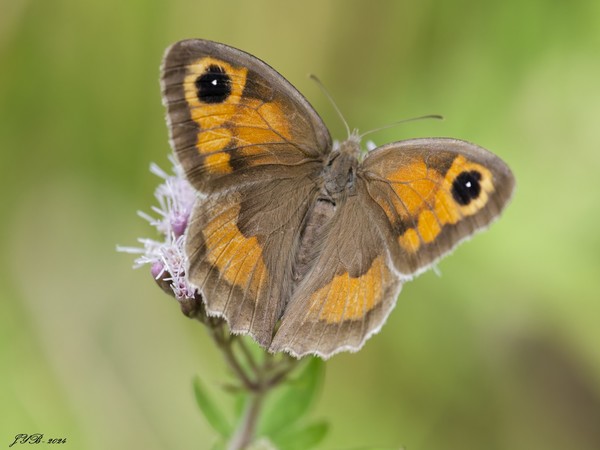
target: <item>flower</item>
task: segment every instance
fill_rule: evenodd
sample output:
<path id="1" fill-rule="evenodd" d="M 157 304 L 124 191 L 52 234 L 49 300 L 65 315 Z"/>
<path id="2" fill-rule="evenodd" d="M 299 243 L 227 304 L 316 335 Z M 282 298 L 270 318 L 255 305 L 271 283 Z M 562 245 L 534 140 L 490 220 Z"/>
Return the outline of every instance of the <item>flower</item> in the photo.
<path id="1" fill-rule="evenodd" d="M 186 179 L 182 167 L 170 156 L 173 174 L 168 174 L 155 164 L 151 164 L 150 171 L 164 181 L 156 189 L 154 195 L 158 202 L 158 206 L 151 207 L 157 218 L 138 210 L 138 215 L 148 221 L 161 234 L 161 239 L 139 238 L 138 241 L 143 247 L 133 247 L 117 246 L 117 251 L 140 255 L 135 259 L 134 268 L 138 268 L 150 263 L 152 276 L 164 290 L 174 295 L 176 299 L 182 302 L 198 299 L 197 290 L 188 283 L 185 272 L 187 264 L 187 256 L 184 248 L 185 232 L 191 212 L 198 194 Z"/>

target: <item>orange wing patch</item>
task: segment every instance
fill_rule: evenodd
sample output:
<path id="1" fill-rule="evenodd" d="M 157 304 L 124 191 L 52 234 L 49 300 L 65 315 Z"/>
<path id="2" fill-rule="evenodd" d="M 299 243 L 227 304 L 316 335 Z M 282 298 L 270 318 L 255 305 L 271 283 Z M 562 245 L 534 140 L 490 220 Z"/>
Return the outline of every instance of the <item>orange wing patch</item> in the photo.
<path id="1" fill-rule="evenodd" d="M 280 105 L 274 102 L 266 102 L 253 98 L 248 98 L 243 96 L 248 77 L 248 70 L 243 67 L 237 68 L 226 62 L 212 57 L 203 57 L 189 64 L 183 84 L 185 98 L 189 107 L 192 120 L 199 125 L 196 146 L 197 151 L 206 158 L 203 163 L 207 171 L 216 174 L 224 174 L 232 172 L 230 150 L 234 148 L 239 149 L 243 156 L 249 157 L 246 161 L 250 166 L 268 163 L 275 163 L 273 154 L 265 151 L 261 144 L 283 143 L 292 141 L 289 122 Z M 222 102 L 208 103 L 199 100 L 196 82 L 208 69 L 217 66 L 228 79 L 231 91 Z"/>
<path id="2" fill-rule="evenodd" d="M 434 241 L 441 232 L 444 226 L 450 224 L 455 224 L 464 217 L 475 214 L 485 206 L 490 195 L 494 190 L 491 172 L 483 166 L 469 161 L 464 157 L 460 155 L 454 159 L 452 164 L 445 176 L 427 165 L 424 159 L 419 159 L 399 168 L 386 177 L 395 195 L 391 200 L 395 211 L 390 211 L 389 205 L 382 205 L 391 223 L 399 214 L 401 221 L 409 226 L 398 238 L 398 242 L 403 249 L 410 253 L 416 253 L 423 244 L 428 244 Z M 478 182 L 480 189 L 478 196 L 465 204 L 458 203 L 453 196 L 453 186 L 458 176 L 467 172 L 475 172 L 479 174 Z"/>
<path id="3" fill-rule="evenodd" d="M 393 278 L 383 262 L 383 257 L 379 256 L 373 261 L 369 271 L 358 277 L 351 277 L 347 272 L 335 276 L 330 283 L 311 294 L 309 310 L 312 314 L 317 311 L 319 319 L 329 323 L 338 323 L 349 320 L 359 320 L 382 301 L 385 287 Z"/>
<path id="4" fill-rule="evenodd" d="M 243 68 L 236 69 L 226 62 L 210 57 L 205 57 L 195 61 L 188 66 L 186 75 L 183 83 L 184 95 L 190 109 L 190 116 L 200 127 L 197 137 L 196 148 L 201 155 L 209 155 L 204 164 L 210 172 L 219 174 L 228 173 L 232 170 L 229 162 L 230 158 L 227 153 L 217 153 L 225 149 L 232 137 L 232 132 L 223 126 L 226 122 L 232 119 L 238 109 L 246 81 L 247 69 Z M 209 103 L 201 102 L 197 93 L 196 80 L 212 66 L 220 67 L 229 76 L 231 92 L 224 103 Z"/>
<path id="5" fill-rule="evenodd" d="M 424 160 L 420 159 L 407 165 L 400 167 L 394 172 L 388 175 L 387 179 L 390 182 L 396 196 L 393 200 L 394 206 L 401 216 L 414 216 L 423 208 L 424 204 L 435 192 L 441 179 L 440 174 L 436 171 L 428 168 Z"/>
<path id="6" fill-rule="evenodd" d="M 232 285 L 238 286 L 244 291 L 249 289 L 256 297 L 260 289 L 262 281 L 266 279 L 267 270 L 262 258 L 262 249 L 256 237 L 247 238 L 241 233 L 236 224 L 240 208 L 238 203 L 238 207 L 230 208 L 215 216 L 202 230 L 205 240 L 207 251 L 206 260 L 219 270 L 220 276 Z"/>
<path id="7" fill-rule="evenodd" d="M 406 250 L 411 253 L 415 253 L 419 248 L 421 244 L 420 238 L 417 232 L 414 228 L 409 228 L 403 234 L 398 237 L 398 241 L 402 248 Z"/>

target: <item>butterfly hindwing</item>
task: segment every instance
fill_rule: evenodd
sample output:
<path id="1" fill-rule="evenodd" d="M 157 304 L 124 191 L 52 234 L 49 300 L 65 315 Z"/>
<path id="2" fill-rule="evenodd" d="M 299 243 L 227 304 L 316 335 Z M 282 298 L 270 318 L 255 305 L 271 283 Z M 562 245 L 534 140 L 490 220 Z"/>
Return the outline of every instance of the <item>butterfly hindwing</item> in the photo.
<path id="1" fill-rule="evenodd" d="M 298 286 L 285 310 L 281 323 L 270 349 L 272 351 L 286 351 L 296 356 L 300 356 L 311 353 L 326 358 L 342 350 L 356 351 L 363 345 L 366 339 L 380 328 L 394 305 L 401 286 L 398 276 L 390 261 L 381 230 L 370 218 L 380 213 L 367 196 L 366 186 L 358 179 L 357 195 L 348 196 L 336 206 L 331 219 L 318 238 L 319 252 L 309 271 Z"/>
<path id="2" fill-rule="evenodd" d="M 309 207 L 316 195 L 315 185 L 307 178 L 291 180 L 283 178 L 260 183 L 248 187 L 209 196 L 198 203 L 187 233 L 186 251 L 189 261 L 189 281 L 201 290 L 209 315 L 225 316 L 233 333 L 249 333 L 263 346 L 269 345 L 275 325 L 291 292 L 292 263 L 302 223 Z"/>

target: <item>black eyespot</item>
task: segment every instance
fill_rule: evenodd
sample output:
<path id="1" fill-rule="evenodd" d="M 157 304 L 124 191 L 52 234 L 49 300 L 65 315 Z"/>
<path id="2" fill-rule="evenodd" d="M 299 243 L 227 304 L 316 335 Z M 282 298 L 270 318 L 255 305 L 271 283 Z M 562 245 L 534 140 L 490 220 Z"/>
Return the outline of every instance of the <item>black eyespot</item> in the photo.
<path id="1" fill-rule="evenodd" d="M 196 79 L 195 83 L 198 99 L 202 102 L 211 104 L 224 102 L 231 95 L 231 79 L 224 69 L 217 65 L 210 65 L 203 74 Z"/>
<path id="2" fill-rule="evenodd" d="M 468 205 L 473 200 L 479 197 L 481 190 L 480 179 L 481 181 L 481 173 L 477 171 L 472 171 L 466 172 L 466 171 L 459 174 L 455 179 L 452 185 L 452 194 L 455 201 L 461 205 Z"/>

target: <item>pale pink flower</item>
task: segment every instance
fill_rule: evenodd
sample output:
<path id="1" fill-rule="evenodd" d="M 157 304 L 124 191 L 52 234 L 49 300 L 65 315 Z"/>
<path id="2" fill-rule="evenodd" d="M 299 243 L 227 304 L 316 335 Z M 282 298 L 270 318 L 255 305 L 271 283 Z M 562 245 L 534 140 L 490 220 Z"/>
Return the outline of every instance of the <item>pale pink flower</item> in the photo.
<path id="1" fill-rule="evenodd" d="M 170 156 L 173 174 L 168 174 L 153 163 L 149 170 L 163 180 L 156 189 L 154 194 L 159 206 L 152 206 L 155 217 L 138 210 L 138 215 L 148 221 L 160 234 L 159 239 L 141 238 L 137 240 L 143 247 L 131 247 L 117 246 L 118 251 L 140 255 L 135 259 L 134 268 L 150 264 L 152 276 L 162 285 L 166 282 L 178 300 L 195 299 L 196 290 L 187 282 L 185 271 L 187 260 L 184 248 L 184 233 L 193 207 L 198 194 L 185 178 L 182 167 Z"/>

